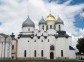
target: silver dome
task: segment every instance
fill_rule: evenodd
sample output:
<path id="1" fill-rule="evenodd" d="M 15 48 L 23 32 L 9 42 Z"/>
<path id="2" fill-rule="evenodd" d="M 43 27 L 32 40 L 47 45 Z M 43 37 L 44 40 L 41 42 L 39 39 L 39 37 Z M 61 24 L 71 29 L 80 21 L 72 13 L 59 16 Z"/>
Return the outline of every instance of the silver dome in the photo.
<path id="1" fill-rule="evenodd" d="M 41 24 L 46 24 L 48 23 L 44 20 L 43 16 L 42 18 L 39 22 L 39 26 Z"/>
<path id="2" fill-rule="evenodd" d="M 63 20 L 59 17 L 58 18 L 55 23 L 56 24 L 64 24 Z"/>
<path id="3" fill-rule="evenodd" d="M 35 27 L 35 25 L 33 21 L 31 21 L 31 20 L 28 15 L 28 18 L 23 22 L 22 27 Z"/>

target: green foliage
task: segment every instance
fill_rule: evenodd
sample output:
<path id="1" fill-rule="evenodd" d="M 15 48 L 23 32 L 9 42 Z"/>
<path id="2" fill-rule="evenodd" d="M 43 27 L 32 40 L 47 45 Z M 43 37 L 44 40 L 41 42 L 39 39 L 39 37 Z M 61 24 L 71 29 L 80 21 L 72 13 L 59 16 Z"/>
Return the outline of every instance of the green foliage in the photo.
<path id="1" fill-rule="evenodd" d="M 84 53 L 84 38 L 79 38 L 77 42 L 78 42 L 76 46 L 76 47 L 79 51 L 79 53 Z"/>

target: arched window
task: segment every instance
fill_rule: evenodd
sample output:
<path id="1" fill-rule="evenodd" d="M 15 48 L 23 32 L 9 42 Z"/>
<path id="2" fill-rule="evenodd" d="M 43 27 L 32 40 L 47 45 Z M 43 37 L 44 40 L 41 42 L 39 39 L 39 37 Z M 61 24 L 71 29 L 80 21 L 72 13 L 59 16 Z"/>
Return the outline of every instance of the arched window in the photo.
<path id="1" fill-rule="evenodd" d="M 30 31 L 30 28 L 28 28 L 28 31 Z"/>
<path id="2" fill-rule="evenodd" d="M 52 29 L 52 25 L 50 25 L 50 29 Z"/>
<path id="3" fill-rule="evenodd" d="M 46 26 L 46 30 L 48 30 L 48 26 Z"/>
<path id="4" fill-rule="evenodd" d="M 36 57 L 36 50 L 34 50 L 34 57 Z"/>
<path id="5" fill-rule="evenodd" d="M 29 40 L 28 41 L 29 43 Z"/>
<path id="6" fill-rule="evenodd" d="M 44 24 L 42 27 L 43 31 L 44 29 Z"/>
<path id="7" fill-rule="evenodd" d="M 50 50 L 54 50 L 55 49 L 53 45 L 51 45 L 50 48 Z"/>
<path id="8" fill-rule="evenodd" d="M 26 50 L 24 50 L 24 57 L 26 57 Z"/>
<path id="9" fill-rule="evenodd" d="M 12 45 L 12 50 L 14 50 L 14 45 Z"/>
<path id="10" fill-rule="evenodd" d="M 48 41 L 49 43 L 49 38 Z"/>
<path id="11" fill-rule="evenodd" d="M 36 43 L 36 38 L 35 41 Z"/>
<path id="12" fill-rule="evenodd" d="M 61 57 L 63 57 L 63 50 L 61 50 Z"/>
<path id="13" fill-rule="evenodd" d="M 43 42 L 43 40 L 40 41 Z"/>
<path id="14" fill-rule="evenodd" d="M 60 24 L 59 26 L 59 32 L 61 29 Z"/>
<path id="15" fill-rule="evenodd" d="M 12 59 L 14 59 L 14 56 L 12 56 Z"/>
<path id="16" fill-rule="evenodd" d="M 41 57 L 43 57 L 43 50 L 41 50 Z"/>

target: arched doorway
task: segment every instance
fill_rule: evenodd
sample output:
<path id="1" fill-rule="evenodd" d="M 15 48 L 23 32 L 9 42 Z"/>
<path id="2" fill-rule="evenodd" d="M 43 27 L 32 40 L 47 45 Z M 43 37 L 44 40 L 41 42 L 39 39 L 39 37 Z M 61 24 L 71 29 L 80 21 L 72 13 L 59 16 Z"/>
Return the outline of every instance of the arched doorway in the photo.
<path id="1" fill-rule="evenodd" d="M 52 52 L 50 52 L 50 59 L 54 59 L 54 53 Z"/>

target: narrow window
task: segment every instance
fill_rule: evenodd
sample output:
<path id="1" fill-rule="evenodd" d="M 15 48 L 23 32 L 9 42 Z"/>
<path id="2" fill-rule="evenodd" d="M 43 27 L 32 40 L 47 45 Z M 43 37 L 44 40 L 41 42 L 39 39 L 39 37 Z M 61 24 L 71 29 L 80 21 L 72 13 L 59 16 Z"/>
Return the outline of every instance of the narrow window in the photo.
<path id="1" fill-rule="evenodd" d="M 37 34 L 36 35 L 37 37 Z"/>
<path id="2" fill-rule="evenodd" d="M 24 57 L 26 57 L 26 50 L 24 50 Z"/>
<path id="3" fill-rule="evenodd" d="M 12 56 L 12 59 L 14 59 L 14 56 Z"/>
<path id="4" fill-rule="evenodd" d="M 46 26 L 46 30 L 48 30 L 48 26 Z"/>
<path id="5" fill-rule="evenodd" d="M 41 50 L 41 57 L 43 57 L 43 50 Z"/>
<path id="6" fill-rule="evenodd" d="M 59 31 L 61 30 L 60 27 L 61 28 L 59 24 Z"/>
<path id="7" fill-rule="evenodd" d="M 29 40 L 28 41 L 29 43 Z"/>
<path id="8" fill-rule="evenodd" d="M 34 50 L 34 57 L 36 57 L 36 50 Z"/>
<path id="9" fill-rule="evenodd" d="M 56 31 L 56 26 L 54 24 L 54 28 Z"/>
<path id="10" fill-rule="evenodd" d="M 47 39 L 47 36 L 44 36 L 45 39 Z"/>
<path id="11" fill-rule="evenodd" d="M 12 45 L 12 50 L 14 50 L 14 45 Z"/>
<path id="12" fill-rule="evenodd" d="M 28 31 L 30 31 L 30 28 L 28 28 Z"/>
<path id="13" fill-rule="evenodd" d="M 43 32 L 42 35 L 43 37 Z"/>
<path id="14" fill-rule="evenodd" d="M 35 41 L 36 43 L 36 38 Z"/>
<path id="15" fill-rule="evenodd" d="M 61 57 L 63 57 L 63 50 L 61 50 Z"/>
<path id="16" fill-rule="evenodd" d="M 50 29 L 52 29 L 52 25 L 50 25 Z"/>
<path id="17" fill-rule="evenodd" d="M 38 36 L 38 39 L 40 39 L 40 36 Z"/>
<path id="18" fill-rule="evenodd" d="M 43 40 L 40 41 L 43 42 Z"/>
<path id="19" fill-rule="evenodd" d="M 55 49 L 53 45 L 51 45 L 50 48 L 50 50 L 54 50 Z"/>
<path id="20" fill-rule="evenodd" d="M 49 43 L 49 38 L 48 41 Z"/>
<path id="21" fill-rule="evenodd" d="M 42 27 L 43 31 L 44 29 L 44 24 Z"/>

